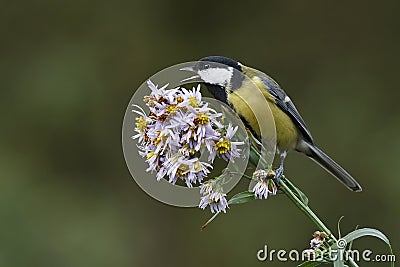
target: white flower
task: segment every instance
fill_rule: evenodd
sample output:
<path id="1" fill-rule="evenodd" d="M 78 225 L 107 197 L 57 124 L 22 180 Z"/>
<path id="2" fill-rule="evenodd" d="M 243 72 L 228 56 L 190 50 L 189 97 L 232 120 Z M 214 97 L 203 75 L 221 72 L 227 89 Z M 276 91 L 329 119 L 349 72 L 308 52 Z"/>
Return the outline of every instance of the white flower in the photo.
<path id="1" fill-rule="evenodd" d="M 226 194 L 222 193 L 223 192 L 215 191 L 217 192 L 212 192 L 211 194 L 201 197 L 201 201 L 200 202 L 199 207 L 204 210 L 207 206 L 210 206 L 211 212 L 214 213 L 218 213 L 222 211 L 226 214 L 226 209 L 228 205 L 226 198 Z"/>
<path id="2" fill-rule="evenodd" d="M 229 124 L 226 130 L 226 132 L 225 136 L 221 137 L 215 144 L 215 150 L 213 150 L 213 153 L 215 153 L 222 158 L 227 161 L 233 160 L 236 158 L 240 157 L 240 152 L 242 150 L 237 147 L 242 144 L 243 146 L 244 142 L 236 142 L 232 141 L 232 139 L 238 128 L 238 126 L 237 125 L 234 129 L 231 124 Z"/>
<path id="3" fill-rule="evenodd" d="M 208 205 L 210 208 L 212 213 L 218 213 L 222 211 L 226 214 L 226 208 L 228 207 L 228 203 L 226 199 L 226 195 L 222 190 L 222 186 L 221 188 L 220 182 L 222 182 L 221 178 L 216 178 L 218 179 L 213 179 L 208 181 L 204 183 L 200 186 L 200 192 L 203 196 L 201 198 L 199 206 L 201 209 L 205 209 Z"/>
<path id="4" fill-rule="evenodd" d="M 206 182 L 202 184 L 201 184 L 200 188 L 200 192 L 204 197 L 204 195 L 208 195 L 212 193 L 213 189 L 213 183 L 209 181 L 207 182 Z"/>
<path id="5" fill-rule="evenodd" d="M 214 168 L 212 166 L 212 165 L 206 162 L 203 162 L 199 160 L 198 160 L 194 162 L 194 167 L 193 172 L 196 176 L 196 180 L 192 182 L 198 183 L 202 182 L 204 177 L 208 177 L 206 176 L 210 173 L 210 169 Z"/>
<path id="6" fill-rule="evenodd" d="M 184 94 L 185 104 L 187 101 L 187 104 L 194 108 L 196 108 L 202 105 L 203 105 L 202 98 L 202 96 L 200 92 L 200 85 L 198 85 L 197 88 L 194 88 L 190 91 L 189 91 L 184 88 L 182 88 L 183 94 Z"/>
<path id="7" fill-rule="evenodd" d="M 143 140 L 144 142 L 146 137 L 146 133 L 148 130 L 148 126 L 152 121 L 145 113 L 143 109 L 140 106 L 136 105 L 131 105 L 134 107 L 139 109 L 139 111 L 135 110 L 131 110 L 134 112 L 138 114 L 140 116 L 136 118 L 135 129 L 136 135 L 132 136 L 132 139 L 136 139 L 139 138 L 138 143 L 143 143 Z"/>
<path id="8" fill-rule="evenodd" d="M 223 126 L 215 119 L 223 115 L 208 107 L 207 103 L 202 106 L 198 108 L 194 108 L 191 106 L 187 107 L 188 112 L 181 117 L 181 122 L 185 122 L 187 124 L 181 129 L 184 131 L 182 139 L 191 145 L 190 146 L 196 150 L 199 150 L 204 143 L 204 139 L 205 140 L 209 138 L 214 138 L 219 135 L 217 130 L 213 127 L 219 128 Z"/>
<path id="9" fill-rule="evenodd" d="M 268 178 L 269 173 L 267 171 L 263 170 L 258 170 L 253 173 L 253 179 L 255 179 L 258 181 L 252 190 L 252 192 L 254 192 L 256 198 L 263 199 L 261 198 L 267 199 L 268 195 L 276 195 L 277 191 L 277 187 L 273 181 L 272 182 L 270 178 Z"/>
<path id="10" fill-rule="evenodd" d="M 158 86 L 153 84 L 149 79 L 147 82 L 147 84 L 150 90 L 152 91 L 150 97 L 151 98 L 153 97 L 158 100 L 159 99 L 162 97 L 164 98 L 165 97 L 168 95 L 168 91 L 166 90 L 165 90 L 168 86 L 168 84 L 167 84 L 160 88 L 158 88 Z"/>

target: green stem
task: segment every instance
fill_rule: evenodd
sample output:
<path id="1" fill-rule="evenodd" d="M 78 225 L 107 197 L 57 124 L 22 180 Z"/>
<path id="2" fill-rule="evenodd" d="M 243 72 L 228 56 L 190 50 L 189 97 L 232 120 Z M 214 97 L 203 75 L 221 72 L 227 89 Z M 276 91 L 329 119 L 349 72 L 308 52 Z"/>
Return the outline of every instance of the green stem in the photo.
<path id="1" fill-rule="evenodd" d="M 307 206 L 290 190 L 282 179 L 281 179 L 279 183 L 279 185 L 282 190 L 297 207 L 304 213 L 317 225 L 319 229 L 323 231 L 331 238 L 333 238 L 336 242 L 336 239 L 328 228 L 318 217 L 311 209 Z"/>
<path id="2" fill-rule="evenodd" d="M 336 242 L 337 240 L 336 238 L 329 229 L 319 218 L 313 211 L 298 198 L 286 184 L 283 179 L 280 179 L 279 184 L 280 189 L 284 192 L 295 205 L 310 219 L 318 228 L 326 233 L 330 238 Z M 261 156 L 257 149 L 253 146 L 251 146 L 251 155 L 253 152 L 253 156 L 250 156 L 250 162 L 257 166 L 259 159 L 265 166 L 266 162 Z M 350 256 L 349 258 L 349 266 L 354 267 L 359 267 Z"/>
<path id="3" fill-rule="evenodd" d="M 258 150 L 253 145 L 251 146 L 250 147 L 250 159 L 249 159 L 251 163 L 255 166 L 259 165 L 258 164 L 258 161 L 261 160 L 264 166 L 265 165 L 267 164 L 266 160 L 262 157 Z"/>
<path id="4" fill-rule="evenodd" d="M 281 179 L 279 183 L 279 185 L 282 190 L 297 207 L 308 217 L 313 221 L 315 225 L 317 225 L 319 229 L 323 231 L 332 239 L 336 242 L 337 240 L 330 230 L 319 218 L 310 208 L 306 205 L 290 190 L 282 179 Z M 355 267 L 359 267 L 358 266 L 350 256 L 349 258 L 349 266 Z"/>

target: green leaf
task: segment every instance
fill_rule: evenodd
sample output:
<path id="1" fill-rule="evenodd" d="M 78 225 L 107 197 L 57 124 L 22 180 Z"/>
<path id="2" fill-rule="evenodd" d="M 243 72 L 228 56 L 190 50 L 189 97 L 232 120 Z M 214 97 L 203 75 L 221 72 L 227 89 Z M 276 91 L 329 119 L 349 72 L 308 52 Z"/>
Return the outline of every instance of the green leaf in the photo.
<path id="1" fill-rule="evenodd" d="M 255 166 L 257 166 L 260 158 L 260 154 L 256 151 L 254 147 L 252 145 L 249 155 L 249 159 L 250 163 L 254 165 Z"/>
<path id="2" fill-rule="evenodd" d="M 352 248 L 352 247 L 354 240 L 352 240 L 349 245 L 348 249 L 351 250 Z M 355 228 L 355 230 L 357 230 L 359 226 L 358 224 Z"/>
<path id="3" fill-rule="evenodd" d="M 266 163 L 268 162 L 263 158 L 261 153 L 256 146 L 255 147 L 253 143 L 250 147 L 249 161 L 255 166 L 258 166 L 264 169 L 268 169 L 270 166 L 271 165 Z"/>
<path id="4" fill-rule="evenodd" d="M 368 236 L 372 236 L 380 239 L 386 243 L 389 247 L 391 252 L 392 252 L 392 250 L 390 242 L 388 238 L 383 233 L 376 229 L 370 228 L 361 228 L 363 229 L 358 229 L 351 232 L 342 238 L 343 239 L 348 243 L 352 241 L 361 237 Z M 338 249 L 337 243 L 335 243 L 331 248 Z"/>
<path id="5" fill-rule="evenodd" d="M 299 189 L 292 183 L 291 182 L 290 180 L 285 177 L 281 178 L 284 180 L 291 191 L 302 201 L 304 205 L 308 206 L 308 201 L 309 203 L 308 197 Z"/>
<path id="6" fill-rule="evenodd" d="M 358 229 L 351 232 L 345 236 L 341 238 L 345 240 L 347 244 L 352 241 L 361 237 L 368 236 L 370 236 L 378 238 L 385 242 L 388 246 L 391 254 L 393 255 L 393 253 L 391 245 L 389 239 L 383 233 L 376 229 L 370 228 L 361 228 L 363 229 Z M 339 249 L 337 243 L 336 243 L 332 245 L 332 249 Z M 336 261 L 335 260 L 334 266 L 342 266 L 344 265 L 335 265 Z M 394 262 L 391 262 L 391 266 L 394 266 Z"/>
<path id="7" fill-rule="evenodd" d="M 346 266 L 344 264 L 344 260 L 340 260 L 340 255 L 336 261 L 334 261 L 334 267 L 342 267 Z"/>
<path id="8" fill-rule="evenodd" d="M 249 191 L 243 191 L 245 192 L 241 192 L 233 196 L 228 202 L 228 204 L 241 204 L 249 202 L 256 199 L 255 198 L 254 193 Z"/>
<path id="9" fill-rule="evenodd" d="M 341 232 L 340 225 L 341 221 L 344 217 L 345 216 L 341 216 L 338 221 L 337 224 L 338 234 L 340 240 L 341 237 Z"/>
<path id="10" fill-rule="evenodd" d="M 317 266 L 323 264 L 328 264 L 328 262 L 324 261 L 308 261 L 304 262 L 297 266 L 300 267 L 312 267 Z"/>

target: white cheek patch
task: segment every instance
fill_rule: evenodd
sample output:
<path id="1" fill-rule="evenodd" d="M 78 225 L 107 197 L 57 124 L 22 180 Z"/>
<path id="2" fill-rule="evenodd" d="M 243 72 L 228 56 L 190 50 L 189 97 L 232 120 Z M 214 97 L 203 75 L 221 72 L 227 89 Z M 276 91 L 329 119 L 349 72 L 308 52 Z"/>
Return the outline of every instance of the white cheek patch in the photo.
<path id="1" fill-rule="evenodd" d="M 227 67 L 229 68 L 213 68 L 202 70 L 198 73 L 200 75 L 201 79 L 207 83 L 213 84 L 226 85 L 229 83 L 232 77 L 233 73 L 233 68 L 231 67 Z"/>

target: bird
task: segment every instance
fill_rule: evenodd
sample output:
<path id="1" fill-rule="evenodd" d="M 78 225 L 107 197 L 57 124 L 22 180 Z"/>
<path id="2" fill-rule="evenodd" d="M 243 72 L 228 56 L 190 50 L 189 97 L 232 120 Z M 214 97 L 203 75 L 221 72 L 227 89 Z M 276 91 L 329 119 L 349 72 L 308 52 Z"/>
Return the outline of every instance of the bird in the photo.
<path id="1" fill-rule="evenodd" d="M 253 110 L 266 115 L 271 112 L 274 119 L 276 135 L 276 146 L 280 159 L 280 166 L 275 170 L 278 181 L 283 176 L 284 170 L 284 162 L 288 152 L 294 150 L 304 154 L 313 160 L 330 173 L 342 183 L 350 190 L 356 192 L 362 191 L 360 184 L 342 167 L 321 150 L 315 143 L 311 134 L 306 124 L 291 99 L 273 78 L 259 70 L 246 66 L 239 62 L 223 56 L 207 56 L 197 61 L 191 65 L 180 69 L 191 72 L 195 75 L 181 81 L 184 82 L 196 82 L 204 83 L 209 92 L 218 100 L 228 104 L 239 116 L 250 131 L 256 137 L 258 141 L 262 140 L 260 125 L 255 116 Z M 249 105 L 250 101 L 246 101 L 251 95 L 258 95 L 263 97 L 258 97 L 256 101 L 252 100 L 251 108 Z M 265 105 L 265 101 L 267 102 L 270 110 Z"/>

